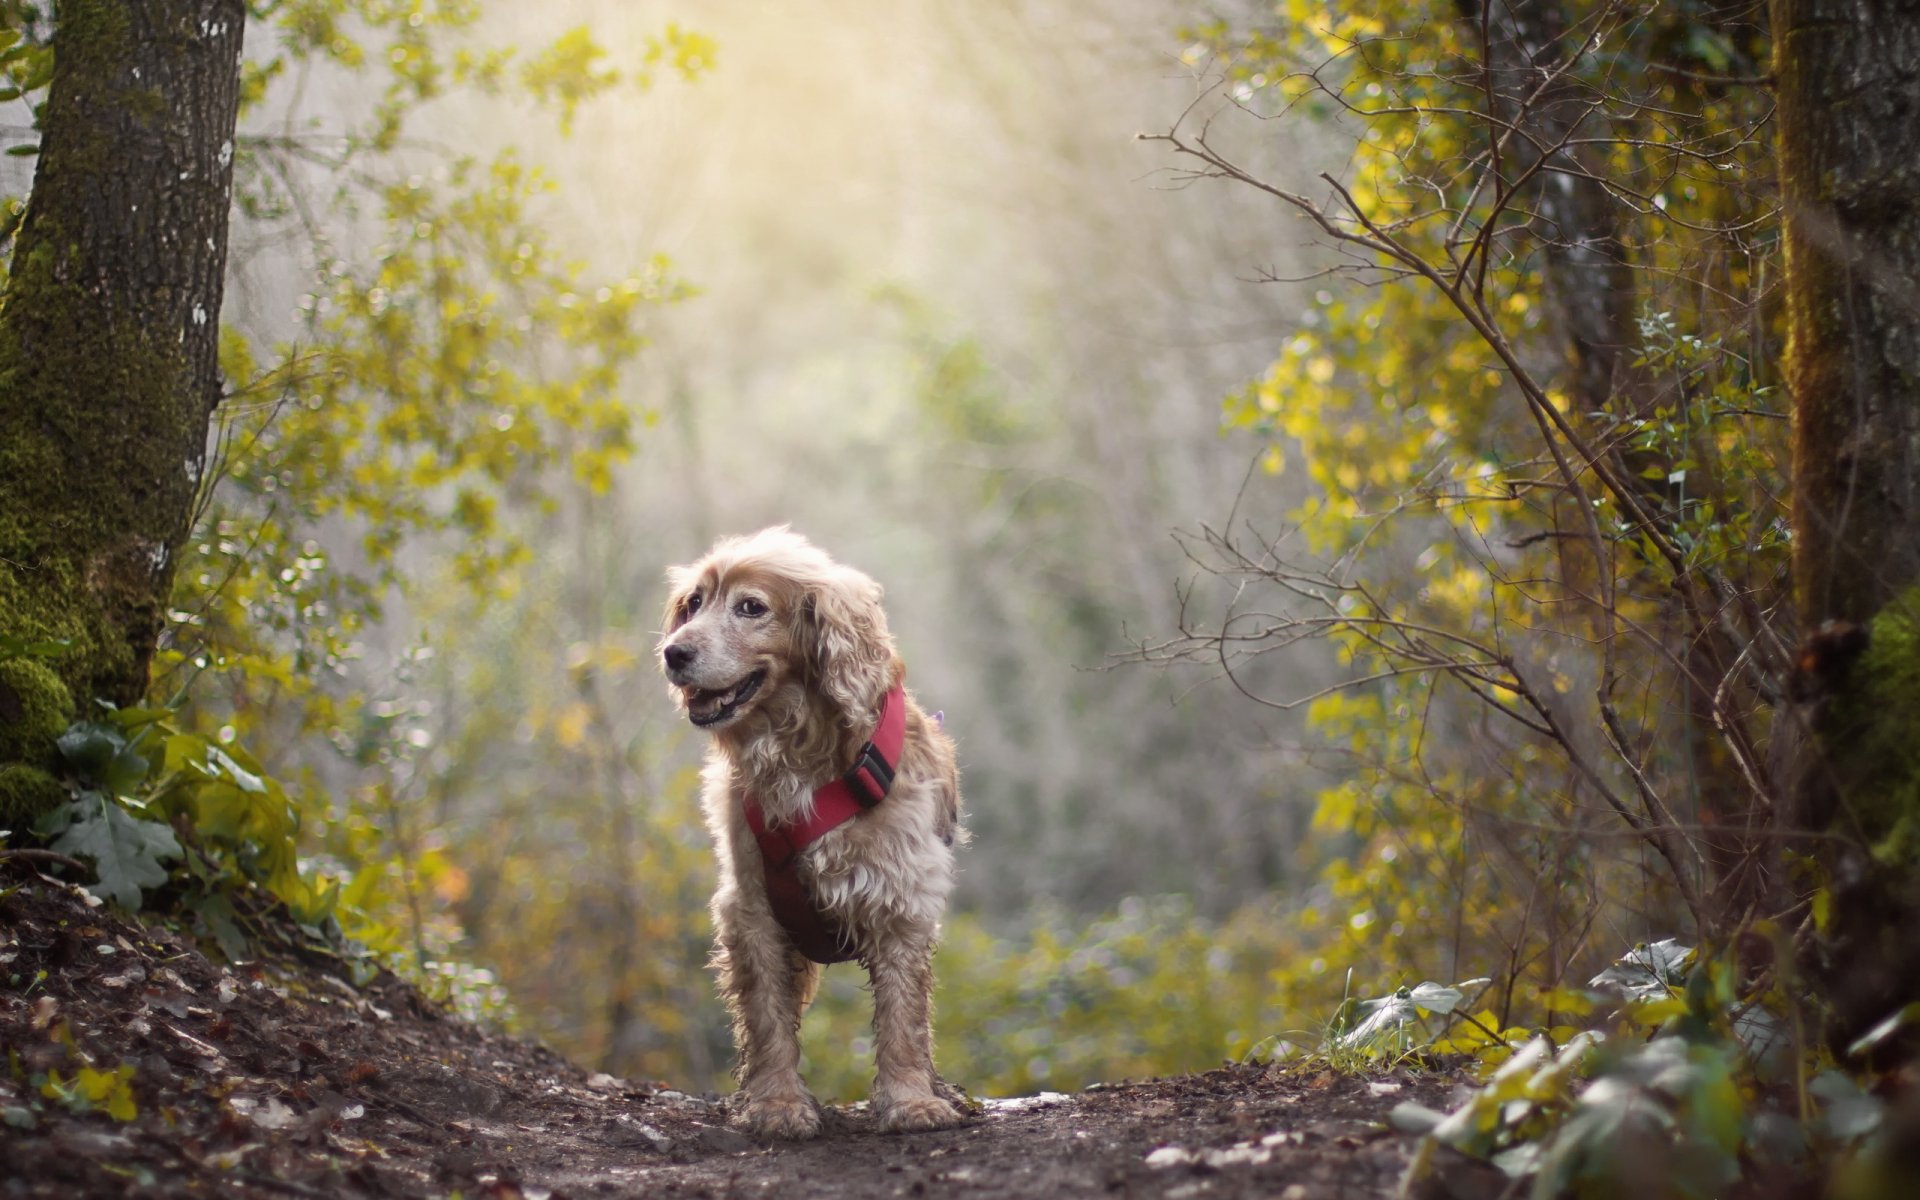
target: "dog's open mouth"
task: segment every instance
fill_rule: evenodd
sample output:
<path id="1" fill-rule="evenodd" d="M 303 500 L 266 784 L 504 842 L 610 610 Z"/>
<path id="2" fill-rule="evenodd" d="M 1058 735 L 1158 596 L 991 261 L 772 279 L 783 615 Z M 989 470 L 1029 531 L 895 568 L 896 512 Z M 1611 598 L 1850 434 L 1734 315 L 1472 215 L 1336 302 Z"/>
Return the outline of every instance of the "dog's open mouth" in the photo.
<path id="1" fill-rule="evenodd" d="M 717 724 L 733 716 L 743 704 L 756 694 L 767 674 L 764 668 L 752 673 L 730 688 L 719 690 L 688 689 L 684 694 L 689 717 L 693 724 L 703 728 Z"/>

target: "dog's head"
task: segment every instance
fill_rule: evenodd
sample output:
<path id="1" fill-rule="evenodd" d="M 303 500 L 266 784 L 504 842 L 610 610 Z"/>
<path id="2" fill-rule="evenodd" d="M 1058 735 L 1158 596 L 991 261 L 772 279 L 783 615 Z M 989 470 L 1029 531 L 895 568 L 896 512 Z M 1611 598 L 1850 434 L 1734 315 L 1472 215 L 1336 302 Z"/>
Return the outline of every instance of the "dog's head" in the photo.
<path id="1" fill-rule="evenodd" d="M 679 702 L 694 725 L 714 732 L 738 724 L 783 699 L 828 704 L 846 718 L 870 711 L 892 683 L 894 650 L 881 605 L 881 587 L 866 575 L 839 563 L 782 525 L 746 537 L 721 540 L 700 561 L 668 570 L 670 592 L 660 645 L 662 666 Z"/>

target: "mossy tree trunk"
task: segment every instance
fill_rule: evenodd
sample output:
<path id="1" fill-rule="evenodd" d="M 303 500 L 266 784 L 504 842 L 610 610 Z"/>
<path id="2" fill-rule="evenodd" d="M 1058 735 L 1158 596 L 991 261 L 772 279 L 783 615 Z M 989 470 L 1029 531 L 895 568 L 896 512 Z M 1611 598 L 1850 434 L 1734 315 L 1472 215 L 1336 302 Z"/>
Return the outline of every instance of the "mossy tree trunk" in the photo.
<path id="1" fill-rule="evenodd" d="M 1773 0 L 1782 194 L 1785 209 L 1789 346 L 1787 375 L 1794 406 L 1794 583 L 1804 635 L 1793 707 L 1779 736 L 1795 741 L 1792 825 L 1823 835 L 1809 843 L 1825 868 L 1835 905 L 1814 963 L 1835 1004 L 1834 1038 L 1845 1039 L 1920 994 L 1920 629 L 1920 7 L 1908 0 Z"/>
<path id="2" fill-rule="evenodd" d="M 62 655 L 0 663 L 0 768 L 39 767 L 51 750 L 47 734 L 96 697 L 123 704 L 141 701 L 205 460 L 209 420 L 221 390 L 217 356 L 245 8 L 241 0 L 61 0 L 54 35 L 54 72 L 43 112 L 39 159 L 0 315 L 0 636 L 71 641 Z"/>

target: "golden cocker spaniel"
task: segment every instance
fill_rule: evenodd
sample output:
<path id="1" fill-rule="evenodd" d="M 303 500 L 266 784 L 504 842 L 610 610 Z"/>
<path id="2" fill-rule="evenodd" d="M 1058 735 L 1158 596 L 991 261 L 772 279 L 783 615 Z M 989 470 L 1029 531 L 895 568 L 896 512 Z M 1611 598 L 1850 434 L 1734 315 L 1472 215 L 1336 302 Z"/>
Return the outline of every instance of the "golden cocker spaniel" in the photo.
<path id="1" fill-rule="evenodd" d="M 932 1048 L 932 956 L 954 873 L 953 845 L 964 838 L 954 743 L 903 687 L 905 670 L 888 630 L 879 585 L 782 526 L 720 542 L 698 562 L 672 569 L 661 651 L 663 668 L 688 719 L 710 734 L 702 803 L 719 858 L 719 884 L 712 901 L 719 985 L 733 1017 L 740 1086 L 734 1109 L 742 1125 L 762 1136 L 804 1138 L 819 1132 L 820 1112 L 799 1074 L 801 1017 L 818 984 L 821 963 L 857 958 L 868 970 L 874 995 L 877 1068 L 870 1105 L 882 1130 L 926 1130 L 964 1121 L 963 1102 L 935 1073 Z"/>

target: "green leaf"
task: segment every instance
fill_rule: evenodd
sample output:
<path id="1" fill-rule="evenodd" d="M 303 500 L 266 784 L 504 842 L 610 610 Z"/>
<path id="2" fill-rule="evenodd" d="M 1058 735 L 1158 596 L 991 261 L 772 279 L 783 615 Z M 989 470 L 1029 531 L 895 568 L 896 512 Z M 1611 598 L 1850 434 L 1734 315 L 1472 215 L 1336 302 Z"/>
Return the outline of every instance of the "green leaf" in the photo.
<path id="1" fill-rule="evenodd" d="M 109 719 L 121 729 L 131 731 L 137 728 L 167 719 L 173 715 L 173 709 L 157 707 L 132 707 L 116 709 Z"/>
<path id="2" fill-rule="evenodd" d="M 1361 1002 L 1356 1010 L 1365 1017 L 1358 1025 L 1336 1039 L 1337 1045 L 1380 1053 L 1387 1052 L 1402 1033 L 1405 1026 L 1417 1020 L 1419 1013 L 1405 988 L 1393 995 Z"/>
<path id="3" fill-rule="evenodd" d="M 128 747 L 126 738 L 119 730 L 108 724 L 88 721 L 75 723 L 58 737 L 56 744 L 61 755 L 85 782 L 97 782 L 117 754 Z"/>
<path id="4" fill-rule="evenodd" d="M 1446 1119 L 1446 1114 L 1413 1102 L 1402 1102 L 1394 1107 L 1388 1115 L 1388 1125 L 1401 1132 L 1422 1136 L 1430 1133 Z"/>
<path id="5" fill-rule="evenodd" d="M 153 766 L 148 759 L 136 751 L 125 734 L 117 725 L 121 713 L 116 712 L 108 721 L 76 722 L 57 739 L 57 748 L 83 784 L 105 790 L 117 795 L 131 795 L 147 778 Z"/>
<path id="6" fill-rule="evenodd" d="M 1519 1178 L 1537 1171 L 1544 1149 L 1543 1145 L 1536 1140 L 1519 1143 L 1492 1156 L 1489 1162 L 1510 1177 Z"/>
<path id="7" fill-rule="evenodd" d="M 72 645 L 71 639 L 31 639 L 13 635 L 0 635 L 0 661 L 26 657 L 49 658 L 59 656 Z"/>
<path id="8" fill-rule="evenodd" d="M 33 826 L 33 834 L 43 841 L 49 841 L 64 832 L 73 822 L 79 801 L 60 805 L 40 818 Z"/>
<path id="9" fill-rule="evenodd" d="M 1856 1056 L 1874 1048 L 1920 1016 L 1920 1000 L 1905 1005 L 1850 1044 L 1846 1052 L 1849 1057 Z"/>
<path id="10" fill-rule="evenodd" d="M 99 881 L 88 889 L 130 911 L 138 910 L 145 889 L 165 883 L 168 871 L 159 864 L 163 859 L 180 857 L 183 853 L 171 829 L 160 823 L 137 819 L 115 802 L 103 796 L 91 795 L 73 803 L 74 818 L 52 847 L 56 852 L 92 858 Z"/>
<path id="11" fill-rule="evenodd" d="M 223 781 L 211 781 L 193 790 L 193 823 L 200 836 L 237 844 L 246 839 L 254 814 L 254 807 L 242 790 Z"/>
<path id="12" fill-rule="evenodd" d="M 99 781 L 115 796 L 130 796 L 146 779 L 152 766 L 147 759 L 130 748 L 118 752 L 108 764 Z"/>
<path id="13" fill-rule="evenodd" d="M 1799 1120 L 1781 1113 L 1762 1111 L 1754 1115 L 1750 1122 L 1749 1147 L 1761 1160 L 1783 1165 L 1793 1164 L 1803 1160 L 1808 1151 L 1807 1132 Z"/>
<path id="14" fill-rule="evenodd" d="M 1836 1069 L 1828 1069 L 1817 1076 L 1809 1083 L 1808 1090 L 1824 1102 L 1823 1120 L 1827 1133 L 1836 1140 L 1845 1143 L 1867 1136 L 1881 1126 L 1885 1108 L 1880 1100 L 1866 1092 L 1846 1074 Z"/>
<path id="15" fill-rule="evenodd" d="M 232 757 L 216 746 L 209 745 L 206 751 L 207 761 L 221 769 L 241 790 L 251 794 L 262 795 L 267 793 L 267 786 L 258 775 L 246 770 Z"/>
<path id="16" fill-rule="evenodd" d="M 248 943 L 236 920 L 233 908 L 224 894 L 215 891 L 191 906 L 200 917 L 229 960 L 237 963 L 245 960 L 249 953 Z"/>
<path id="17" fill-rule="evenodd" d="M 1448 987 L 1429 981 L 1420 984 L 1411 989 L 1407 997 L 1416 1007 L 1429 1013 L 1450 1014 L 1465 998 L 1464 993 L 1456 988 Z"/>
<path id="18" fill-rule="evenodd" d="M 1641 943 L 1588 982 L 1590 987 L 1611 992 L 1627 1000 L 1657 1000 L 1665 997 L 1684 983 L 1693 955 L 1692 948 L 1680 945 L 1674 938 L 1650 944 Z"/>

